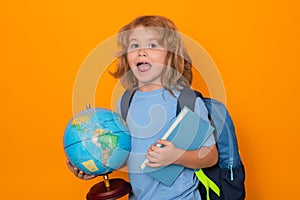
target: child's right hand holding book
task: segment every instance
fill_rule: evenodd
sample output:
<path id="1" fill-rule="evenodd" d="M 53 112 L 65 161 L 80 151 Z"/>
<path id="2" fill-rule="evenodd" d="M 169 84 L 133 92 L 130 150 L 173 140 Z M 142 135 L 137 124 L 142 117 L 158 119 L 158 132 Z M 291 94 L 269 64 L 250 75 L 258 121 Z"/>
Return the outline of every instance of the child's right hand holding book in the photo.
<path id="1" fill-rule="evenodd" d="M 148 154 L 146 154 L 146 159 L 147 157 L 148 162 L 145 163 L 147 166 L 155 168 L 158 167 L 166 166 L 172 164 L 176 164 L 176 162 L 180 156 L 184 153 L 184 150 L 178 148 L 171 142 L 167 140 L 157 140 L 157 144 L 152 144 L 150 148 L 148 150 Z M 160 146 L 164 146 L 163 148 Z"/>

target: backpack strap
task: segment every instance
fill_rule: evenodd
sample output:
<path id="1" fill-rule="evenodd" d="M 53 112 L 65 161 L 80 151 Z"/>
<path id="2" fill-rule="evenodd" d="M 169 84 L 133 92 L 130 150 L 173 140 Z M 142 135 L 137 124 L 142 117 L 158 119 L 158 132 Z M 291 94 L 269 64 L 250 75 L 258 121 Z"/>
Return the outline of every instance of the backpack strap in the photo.
<path id="1" fill-rule="evenodd" d="M 126 90 L 122 96 L 121 101 L 121 113 L 124 120 L 126 121 L 126 119 L 130 105 L 131 102 L 133 97 L 136 90 L 132 91 L 133 92 Z"/>
<path id="2" fill-rule="evenodd" d="M 210 188 L 219 198 L 221 194 L 220 193 L 220 189 L 217 184 L 216 184 L 204 173 L 202 169 L 198 169 L 200 170 L 195 170 L 194 172 L 201 183 L 202 183 L 206 190 L 206 199 L 209 200 L 210 200 L 210 192 L 209 194 Z"/>
<path id="3" fill-rule="evenodd" d="M 178 115 L 181 110 L 182 110 L 184 106 L 186 106 L 193 111 L 194 111 L 197 96 L 198 97 L 200 97 L 204 102 L 206 107 L 206 103 L 211 103 L 207 101 L 208 99 L 209 98 L 204 98 L 202 94 L 195 90 L 190 89 L 192 88 L 183 87 L 178 97 L 176 115 Z M 220 189 L 210 178 L 206 176 L 202 169 L 198 170 L 195 170 L 195 173 L 200 182 L 202 183 L 206 190 L 206 200 L 210 200 L 210 195 L 209 193 L 210 189 L 215 192 L 215 193 L 219 198 L 220 196 Z M 213 127 L 214 125 L 213 121 L 212 121 L 209 113 L 208 112 L 208 117 Z M 213 135 L 214 135 L 216 142 L 216 133 L 214 130 Z"/>
<path id="4" fill-rule="evenodd" d="M 199 92 L 187 87 L 183 87 L 180 92 L 179 96 L 177 100 L 177 106 L 176 115 L 178 115 L 183 108 L 185 106 L 186 106 L 193 111 L 194 111 L 196 99 L 198 97 L 203 98 L 202 94 Z M 126 119 L 131 102 L 134 94 L 136 90 L 132 91 L 130 91 L 126 90 L 122 96 L 121 101 L 121 113 L 124 120 L 126 120 Z"/>
<path id="5" fill-rule="evenodd" d="M 197 91 L 193 90 L 192 89 L 187 87 L 183 87 L 180 92 L 177 102 L 177 106 L 176 115 L 178 115 L 181 110 L 182 110 L 184 106 L 186 106 L 193 111 L 194 111 L 195 106 L 196 98 L 199 97 L 202 99 L 203 97 L 201 93 Z"/>

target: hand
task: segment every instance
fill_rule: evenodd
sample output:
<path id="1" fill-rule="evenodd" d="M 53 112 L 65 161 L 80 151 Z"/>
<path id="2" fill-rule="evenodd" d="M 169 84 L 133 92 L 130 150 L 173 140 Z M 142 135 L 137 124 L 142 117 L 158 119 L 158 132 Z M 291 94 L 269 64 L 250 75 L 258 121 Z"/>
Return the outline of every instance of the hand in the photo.
<path id="1" fill-rule="evenodd" d="M 184 150 L 177 148 L 176 148 L 172 142 L 165 140 L 158 140 L 157 143 L 164 146 L 163 148 L 157 146 L 153 144 L 151 146 L 148 150 L 148 154 L 146 154 L 146 157 L 149 162 L 146 163 L 147 166 L 152 167 L 160 167 L 172 164 L 176 164 L 177 159 L 184 153 Z"/>
<path id="2" fill-rule="evenodd" d="M 85 180 L 89 180 L 96 177 L 95 175 L 90 175 L 86 174 L 82 171 L 80 171 L 77 167 L 73 166 L 71 162 L 68 159 L 66 162 L 68 167 L 75 176 L 81 179 Z"/>

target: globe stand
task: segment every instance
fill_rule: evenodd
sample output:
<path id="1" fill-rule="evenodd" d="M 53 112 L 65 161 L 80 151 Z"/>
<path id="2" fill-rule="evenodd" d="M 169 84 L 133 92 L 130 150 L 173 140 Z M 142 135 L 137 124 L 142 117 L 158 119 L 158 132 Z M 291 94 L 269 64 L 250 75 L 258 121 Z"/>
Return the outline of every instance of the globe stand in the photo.
<path id="1" fill-rule="evenodd" d="M 91 187 L 89 192 L 87 193 L 86 198 L 88 200 L 114 200 L 123 196 L 131 192 L 131 187 L 130 183 L 122 179 L 118 178 L 113 179 L 109 179 L 108 174 L 103 174 L 104 181 L 98 183 Z"/>

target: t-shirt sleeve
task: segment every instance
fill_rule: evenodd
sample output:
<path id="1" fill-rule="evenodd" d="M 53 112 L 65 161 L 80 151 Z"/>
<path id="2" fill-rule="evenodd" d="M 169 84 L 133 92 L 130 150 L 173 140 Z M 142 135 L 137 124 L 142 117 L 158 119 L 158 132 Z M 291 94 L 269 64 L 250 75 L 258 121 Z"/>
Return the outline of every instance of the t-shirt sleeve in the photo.
<path id="1" fill-rule="evenodd" d="M 210 122 L 208 118 L 208 111 L 202 99 L 198 97 L 196 100 L 195 105 L 195 110 L 194 108 L 196 115 L 197 113 L 200 117 L 201 118 L 207 122 L 211 123 Z M 215 144 L 216 143 L 214 135 L 211 133 L 206 140 L 203 145 L 203 146 L 207 147 Z"/>

